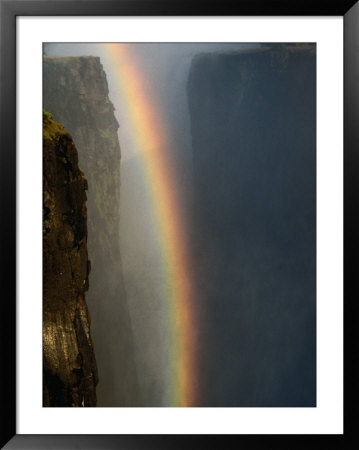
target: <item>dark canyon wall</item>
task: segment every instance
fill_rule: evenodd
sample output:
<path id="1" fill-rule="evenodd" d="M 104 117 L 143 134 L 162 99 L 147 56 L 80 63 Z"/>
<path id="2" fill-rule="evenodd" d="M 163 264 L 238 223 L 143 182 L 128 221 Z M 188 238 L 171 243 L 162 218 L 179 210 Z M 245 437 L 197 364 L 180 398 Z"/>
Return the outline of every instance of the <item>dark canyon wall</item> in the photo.
<path id="1" fill-rule="evenodd" d="M 44 114 L 43 127 L 43 406 L 96 406 L 97 367 L 90 332 L 90 321 L 85 298 L 85 292 L 88 288 L 89 263 L 87 249 L 87 219 L 86 198 L 87 180 L 78 166 L 78 154 L 71 137 L 59 123 Z"/>
<path id="2" fill-rule="evenodd" d="M 109 101 L 107 79 L 98 57 L 44 57 L 43 74 L 43 94 L 44 108 L 52 113 L 54 118 L 62 123 L 71 134 L 79 153 L 79 163 L 88 180 L 88 249 L 91 262 L 90 289 L 87 296 L 89 308 L 92 319 L 92 334 L 95 347 L 100 381 L 97 388 L 98 402 L 99 406 L 131 406 L 137 403 L 137 377 L 134 360 L 132 333 L 123 280 L 119 245 L 120 157 L 120 149 L 117 132 L 119 126 L 115 118 L 113 104 Z"/>
<path id="3" fill-rule="evenodd" d="M 197 232 L 193 241 L 196 265 L 197 290 L 200 294 L 199 309 L 200 313 L 199 340 L 202 351 L 199 357 L 199 370 L 203 375 L 200 397 L 204 406 L 315 406 L 316 393 L 316 185 L 316 58 L 315 45 L 271 45 L 251 51 L 204 54 L 194 57 L 189 76 L 188 93 L 193 144 L 195 220 Z"/>

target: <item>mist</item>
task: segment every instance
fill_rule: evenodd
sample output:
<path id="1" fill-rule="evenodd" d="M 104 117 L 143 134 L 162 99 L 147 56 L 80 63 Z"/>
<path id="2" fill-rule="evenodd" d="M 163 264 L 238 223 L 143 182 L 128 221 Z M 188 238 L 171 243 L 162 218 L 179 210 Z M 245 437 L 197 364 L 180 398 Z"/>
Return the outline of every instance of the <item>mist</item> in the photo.
<path id="1" fill-rule="evenodd" d="M 292 219 L 293 196 L 284 201 L 281 192 L 287 188 L 287 177 L 293 168 L 292 160 L 286 161 L 281 151 L 273 156 L 279 143 L 267 135 L 269 158 L 251 148 L 251 142 L 259 147 L 263 143 L 225 130 L 227 126 L 236 129 L 232 87 L 237 86 L 229 68 L 222 85 L 214 83 L 224 61 L 208 55 L 233 55 L 245 49 L 259 49 L 261 44 L 212 43 L 164 44 L 131 44 L 131 52 L 155 107 L 163 121 L 167 141 L 166 157 L 170 161 L 178 205 L 188 236 L 191 271 L 196 294 L 192 300 L 197 313 L 198 380 L 193 380 L 198 392 L 195 406 L 259 406 L 312 405 L 314 401 L 313 372 L 315 381 L 315 353 L 313 349 L 313 333 L 315 317 L 315 303 L 313 287 L 313 237 L 315 233 L 315 213 L 313 209 L 313 160 L 310 159 L 310 176 L 304 175 L 309 181 L 295 199 L 304 215 Z M 109 94 L 119 125 L 119 140 L 121 148 L 120 228 L 119 233 L 122 269 L 134 343 L 135 363 L 139 386 L 138 406 L 170 406 L 173 351 L 169 337 L 172 331 L 168 315 L 168 290 L 157 223 L 135 133 L 129 122 L 129 113 L 109 56 L 101 44 L 48 43 L 45 47 L 47 54 L 53 56 L 99 56 L 108 80 Z M 190 66 L 197 57 L 204 59 L 211 72 L 193 87 L 200 93 L 200 85 L 204 86 L 197 103 L 189 89 Z M 294 236 L 307 228 L 305 252 L 301 253 L 302 239 L 288 250 Z M 299 313 L 309 331 L 303 338 L 294 323 Z M 98 326 L 95 311 L 88 302 L 93 325 L 101 328 L 97 334 L 107 333 L 106 322 Z M 257 119 L 269 121 L 268 129 L 278 130 L 276 119 L 268 112 Z M 238 138 L 243 140 L 245 150 L 238 151 Z M 266 94 L 272 89 L 261 85 L 257 88 Z M 111 360 L 108 367 L 114 367 L 122 362 Z M 297 329 L 294 333 L 288 330 L 288 322 Z M 303 268 L 303 264 L 309 264 L 310 275 Z M 291 379 L 286 386 L 282 385 L 287 376 Z M 287 262 L 294 268 L 282 269 Z M 254 107 L 247 114 L 258 114 Z M 212 106 L 207 93 L 215 99 Z M 254 124 L 247 119 L 248 130 Z M 301 373 L 300 364 L 306 366 Z M 271 163 L 280 160 L 276 167 Z M 312 139 L 308 145 L 312 151 Z M 272 186 L 269 197 L 268 186 Z"/>

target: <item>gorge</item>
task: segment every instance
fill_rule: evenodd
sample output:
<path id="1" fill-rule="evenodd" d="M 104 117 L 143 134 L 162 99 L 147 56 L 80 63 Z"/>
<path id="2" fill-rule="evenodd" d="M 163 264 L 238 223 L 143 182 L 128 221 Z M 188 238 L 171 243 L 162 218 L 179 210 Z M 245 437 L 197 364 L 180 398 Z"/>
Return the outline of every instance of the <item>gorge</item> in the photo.
<path id="1" fill-rule="evenodd" d="M 97 406 L 180 406 L 171 393 L 182 377 L 191 374 L 187 381 L 196 393 L 188 406 L 316 406 L 316 48 L 314 44 L 133 44 L 128 46 L 129 58 L 125 61 L 132 71 L 125 86 L 124 60 L 109 59 L 107 45 L 50 44 L 44 60 L 44 107 L 71 134 L 79 156 L 79 164 L 87 179 L 88 258 L 91 266 L 86 297 L 91 318 L 91 332 L 98 369 Z M 164 250 L 161 246 L 163 231 L 151 193 L 155 180 L 151 178 L 137 141 L 145 148 L 150 136 L 141 126 L 150 117 L 148 128 L 169 162 L 171 181 L 186 234 L 188 264 L 191 287 L 190 303 L 193 311 L 190 343 L 183 338 L 184 330 L 176 335 L 182 305 L 168 302 L 172 286 L 166 274 Z M 184 365 L 177 375 L 173 367 L 180 352 L 194 355 L 191 367 Z M 141 92 L 132 106 L 124 97 L 124 92 Z M 159 163 L 149 151 L 148 165 Z"/>

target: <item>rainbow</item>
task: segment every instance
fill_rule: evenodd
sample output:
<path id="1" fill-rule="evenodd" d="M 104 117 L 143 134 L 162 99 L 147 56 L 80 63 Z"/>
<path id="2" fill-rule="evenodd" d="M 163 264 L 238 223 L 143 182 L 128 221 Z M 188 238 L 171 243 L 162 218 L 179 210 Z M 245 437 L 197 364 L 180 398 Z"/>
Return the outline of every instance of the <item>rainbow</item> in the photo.
<path id="1" fill-rule="evenodd" d="M 194 385 L 195 381 L 195 363 L 194 325 L 193 297 L 187 251 L 185 227 L 181 220 L 180 203 L 176 196 L 173 172 L 169 161 L 166 156 L 166 150 L 169 146 L 164 129 L 165 119 L 161 115 L 145 89 L 145 80 L 129 44 L 109 43 L 105 47 L 118 80 L 119 86 L 135 136 L 137 149 L 140 153 L 147 184 L 150 194 L 161 249 L 163 266 L 170 294 L 168 301 L 168 310 L 171 333 L 171 345 L 173 353 L 170 374 L 171 406 L 193 406 L 195 401 Z"/>

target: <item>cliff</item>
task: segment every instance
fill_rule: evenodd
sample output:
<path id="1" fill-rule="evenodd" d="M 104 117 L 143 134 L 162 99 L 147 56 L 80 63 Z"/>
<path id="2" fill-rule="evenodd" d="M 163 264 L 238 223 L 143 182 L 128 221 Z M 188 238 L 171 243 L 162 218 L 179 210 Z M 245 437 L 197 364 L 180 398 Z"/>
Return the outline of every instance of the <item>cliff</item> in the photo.
<path id="1" fill-rule="evenodd" d="M 87 245 L 87 221 L 86 198 L 87 181 L 79 168 L 77 151 L 71 137 L 62 126 L 44 114 L 43 121 L 43 372 L 43 406 L 96 406 L 97 367 L 90 332 L 90 321 L 85 298 L 89 283 L 88 278 L 90 264 L 88 260 Z"/>
<path id="2" fill-rule="evenodd" d="M 193 150 L 195 225 L 197 231 L 193 243 L 197 289 L 202 294 L 198 307 L 201 326 L 199 337 L 203 350 L 199 357 L 199 371 L 207 375 L 201 384 L 203 406 L 315 406 L 316 370 L 315 366 L 316 332 L 316 69 L 316 51 L 313 45 L 266 45 L 262 48 L 244 51 L 202 54 L 193 58 L 188 81 L 188 92 Z M 210 380 L 216 380 L 215 390 Z"/>
<path id="3" fill-rule="evenodd" d="M 137 386 L 137 377 L 134 360 L 132 331 L 123 280 L 119 242 L 120 200 L 120 159 L 121 155 L 117 132 L 119 126 L 114 115 L 114 108 L 110 101 L 106 76 L 98 57 L 44 57 L 43 68 L 43 94 L 44 108 L 52 113 L 54 118 L 62 123 L 71 134 L 79 153 L 80 166 L 86 174 L 89 186 L 87 207 L 88 211 L 88 249 L 91 261 L 91 286 L 87 295 L 88 304 L 92 319 L 92 335 L 96 348 L 96 353 L 100 382 L 97 389 L 98 402 L 99 406 L 132 406 L 136 404 Z"/>

